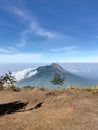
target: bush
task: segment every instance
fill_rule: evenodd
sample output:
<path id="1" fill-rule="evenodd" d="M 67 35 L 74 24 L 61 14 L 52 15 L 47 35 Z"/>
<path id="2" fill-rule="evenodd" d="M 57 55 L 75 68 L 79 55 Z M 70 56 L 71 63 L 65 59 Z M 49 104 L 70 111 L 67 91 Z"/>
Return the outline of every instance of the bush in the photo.
<path id="1" fill-rule="evenodd" d="M 0 90 L 3 90 L 4 89 L 3 85 L 0 85 Z"/>
<path id="2" fill-rule="evenodd" d="M 75 90 L 80 90 L 80 88 L 76 85 L 74 86 L 70 86 L 66 87 L 66 89 Z"/>
<path id="3" fill-rule="evenodd" d="M 31 86 L 30 86 L 24 86 L 23 89 L 26 90 L 31 90 L 35 88 Z"/>
<path id="4" fill-rule="evenodd" d="M 93 91 L 93 89 L 89 87 L 85 87 L 80 90 L 85 91 L 89 92 Z"/>

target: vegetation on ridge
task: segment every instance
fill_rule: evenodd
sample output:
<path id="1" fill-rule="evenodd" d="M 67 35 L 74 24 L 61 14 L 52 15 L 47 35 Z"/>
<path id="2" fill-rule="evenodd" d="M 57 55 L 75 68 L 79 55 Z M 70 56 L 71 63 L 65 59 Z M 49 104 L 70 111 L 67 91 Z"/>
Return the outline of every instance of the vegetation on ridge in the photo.
<path id="1" fill-rule="evenodd" d="M 0 76 L 0 89 L 1 91 L 4 87 L 8 88 L 15 89 L 16 78 L 13 76 L 11 72 L 9 72 L 4 75 Z"/>

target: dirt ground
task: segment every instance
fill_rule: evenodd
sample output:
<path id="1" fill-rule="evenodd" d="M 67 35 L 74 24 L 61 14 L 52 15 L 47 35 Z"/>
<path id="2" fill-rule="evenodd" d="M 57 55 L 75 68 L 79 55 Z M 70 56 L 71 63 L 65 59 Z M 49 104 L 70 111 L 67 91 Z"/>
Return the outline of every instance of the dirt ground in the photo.
<path id="1" fill-rule="evenodd" d="M 4 90 L 0 91 L 0 130 L 98 130 L 98 93 L 93 93 L 85 91 L 66 89 L 68 90 L 58 90 L 50 91 L 37 88 L 32 89 L 34 90 L 22 90 L 18 92 L 17 92 L 10 90 Z"/>

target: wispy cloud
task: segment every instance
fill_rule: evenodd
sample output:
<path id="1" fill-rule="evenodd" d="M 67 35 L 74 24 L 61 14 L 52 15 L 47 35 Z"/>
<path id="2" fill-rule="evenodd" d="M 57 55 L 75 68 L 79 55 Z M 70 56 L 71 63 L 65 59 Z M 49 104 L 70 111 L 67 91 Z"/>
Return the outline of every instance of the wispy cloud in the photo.
<path id="1" fill-rule="evenodd" d="M 14 13 L 15 13 L 19 16 L 25 19 L 27 19 L 27 15 L 26 12 L 23 11 L 19 9 L 14 7 Z"/>
<path id="2" fill-rule="evenodd" d="M 89 52 L 87 53 L 94 54 L 98 54 L 98 50 L 91 50 L 86 52 Z"/>
<path id="3" fill-rule="evenodd" d="M 60 34 L 56 32 L 49 31 L 45 29 L 36 22 L 35 23 L 35 19 L 33 22 L 29 23 L 29 25 L 28 29 L 22 31 L 20 35 L 20 40 L 18 41 L 20 41 L 18 45 L 20 47 L 24 47 L 22 46 L 26 45 L 29 35 L 35 36 L 34 35 L 41 37 L 42 37 L 49 40 L 54 39 L 62 39 L 62 38 L 61 34 Z"/>
<path id="4" fill-rule="evenodd" d="M 27 43 L 27 39 L 28 39 L 27 35 L 31 32 L 30 30 L 26 30 L 21 32 L 19 42 L 16 46 L 19 47 L 24 47 Z"/>
<path id="5" fill-rule="evenodd" d="M 42 37 L 49 40 L 54 39 L 63 39 L 64 37 L 67 38 L 65 37 L 69 38 L 70 37 L 66 35 L 66 36 L 54 30 L 49 29 L 45 28 L 42 26 L 40 24 L 36 19 L 35 17 L 30 14 L 30 12 L 29 12 L 25 9 L 26 10 L 22 9 L 21 10 L 18 6 L 17 8 L 14 4 L 13 7 L 11 4 L 10 11 L 10 12 L 15 14 L 15 15 L 19 17 L 19 19 L 17 19 L 21 22 L 22 22 L 26 23 L 23 25 L 26 25 L 26 29 L 21 32 L 20 35 L 19 43 L 17 45 L 18 47 L 22 47 L 25 46 L 29 37 L 29 35 L 35 36 L 33 35 L 35 35 L 39 37 Z M 28 25 L 28 29 L 27 27 Z"/>
<path id="6" fill-rule="evenodd" d="M 0 53 L 5 54 L 9 54 L 10 53 L 11 54 L 19 52 L 18 51 L 15 47 L 11 46 L 4 48 L 0 47 Z"/>
<path id="7" fill-rule="evenodd" d="M 26 63 L 39 62 L 39 60 L 44 56 L 42 54 L 36 53 L 22 53 L 8 54 L 2 54 L 1 52 L 0 57 L 0 63 L 9 63 L 7 62 L 11 63 L 9 62 L 18 63 L 16 62 L 21 63 Z"/>
<path id="8" fill-rule="evenodd" d="M 94 54 L 98 55 L 98 50 L 92 49 L 88 50 L 84 50 L 76 46 L 67 46 L 65 47 L 60 48 L 58 47 L 59 48 L 54 48 L 50 49 L 50 51 L 56 53 L 56 52 L 60 52 L 63 53 L 63 52 L 67 54 L 76 54 L 85 55 L 83 54 L 88 55 L 96 55 Z"/>
<path id="9" fill-rule="evenodd" d="M 29 24 L 29 29 L 27 30 L 25 30 L 25 35 L 27 33 L 31 33 L 32 32 L 36 34 L 37 35 L 48 38 L 48 39 L 55 38 L 61 38 L 60 34 L 59 33 L 54 31 L 50 31 L 44 28 L 37 22 L 36 18 L 33 17 L 35 16 L 30 15 L 30 13 L 24 10 L 22 10 L 18 8 L 14 7 L 14 13 L 20 17 L 22 18 L 20 19 L 28 20 Z"/>
<path id="10" fill-rule="evenodd" d="M 19 17 L 20 17 L 22 21 L 27 22 L 25 21 L 30 22 L 32 19 L 32 15 L 30 15 L 30 14 L 27 10 L 23 9 L 21 9 L 15 6 L 11 6 L 10 10 L 11 8 L 11 12 L 13 9 L 13 12 L 11 13 L 13 13 Z M 19 20 L 20 20 L 20 19 L 19 18 Z"/>
<path id="11" fill-rule="evenodd" d="M 64 52 L 62 51 L 67 52 L 72 52 L 76 53 L 81 51 L 75 49 L 77 48 L 73 46 L 65 46 L 67 47 L 57 48 L 50 49 L 50 51 L 55 52 Z"/>
<path id="12" fill-rule="evenodd" d="M 28 63 L 29 61 L 29 63 L 34 62 L 39 62 L 42 57 L 43 59 L 43 55 L 40 53 L 24 53 L 26 52 L 23 53 L 18 51 L 18 49 L 12 46 L 8 46 L 10 47 L 5 47 L 7 48 L 0 47 L 0 63 L 9 63 L 7 62 L 11 63 L 9 62 L 18 63 L 16 62 L 22 63 L 26 63 L 24 62 Z"/>
<path id="13" fill-rule="evenodd" d="M 92 57 L 91 56 L 87 57 L 78 57 L 80 58 L 74 57 L 66 59 L 66 62 L 73 63 L 78 63 L 76 62 L 81 63 L 98 63 L 98 57 L 96 56 L 97 57 L 93 56 Z M 64 61 L 63 60 L 63 62 L 64 62 Z"/>
<path id="14" fill-rule="evenodd" d="M 33 32 L 37 35 L 48 38 L 49 39 L 56 39 L 61 38 L 61 36 L 55 32 L 49 31 L 40 26 L 40 25 L 35 21 L 31 23 L 31 27 L 32 31 Z"/>

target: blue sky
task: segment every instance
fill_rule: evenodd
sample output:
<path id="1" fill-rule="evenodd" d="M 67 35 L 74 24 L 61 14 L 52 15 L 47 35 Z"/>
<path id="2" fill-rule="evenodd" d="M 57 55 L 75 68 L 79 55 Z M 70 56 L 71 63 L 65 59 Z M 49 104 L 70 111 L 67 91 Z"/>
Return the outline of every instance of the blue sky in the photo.
<path id="1" fill-rule="evenodd" d="M 98 62 L 98 0 L 42 0 L 16 0 L 18 1 L 12 0 L 0 0 L 0 63 L 15 63 L 42 62 Z"/>

